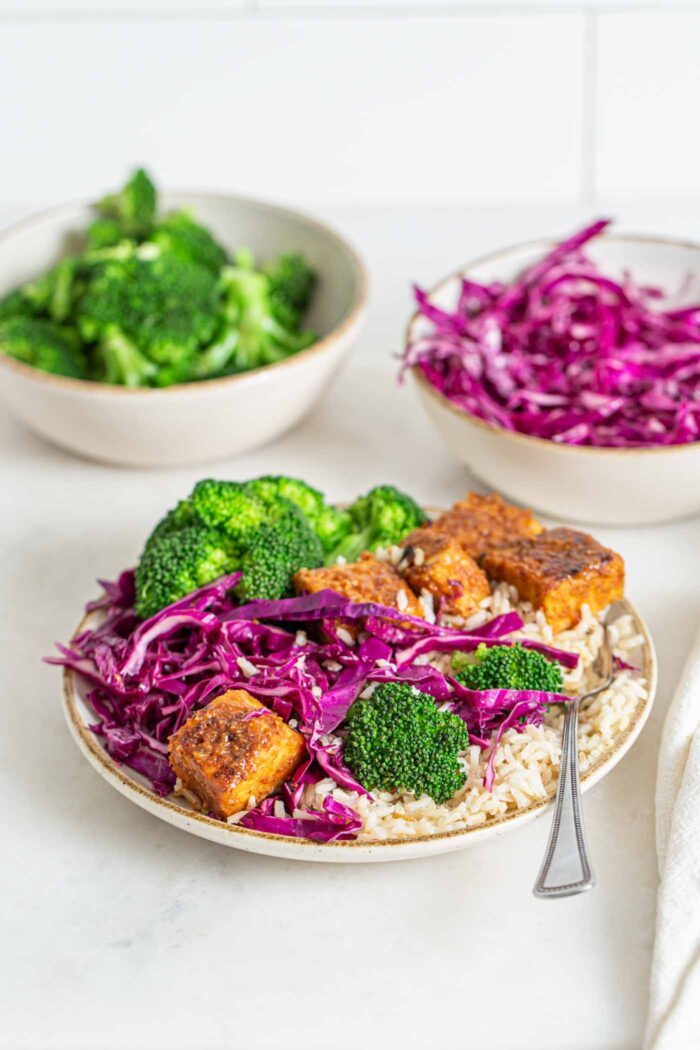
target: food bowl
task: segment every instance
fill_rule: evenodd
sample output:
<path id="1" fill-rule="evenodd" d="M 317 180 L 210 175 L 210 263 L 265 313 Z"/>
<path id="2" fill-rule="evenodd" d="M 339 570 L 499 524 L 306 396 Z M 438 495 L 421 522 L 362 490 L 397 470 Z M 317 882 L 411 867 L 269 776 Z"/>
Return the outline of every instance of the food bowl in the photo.
<path id="1" fill-rule="evenodd" d="M 420 368 L 410 369 L 424 407 L 453 454 L 489 486 L 546 514 L 574 521 L 612 525 L 643 525 L 676 519 L 700 512 L 700 443 L 650 448 L 606 448 L 566 445 L 501 429 L 459 409 L 425 378 Z M 689 274 L 700 275 L 700 244 L 654 237 L 608 235 L 597 238 L 586 246 L 586 252 L 604 272 L 616 277 L 628 270 L 639 283 L 656 285 L 671 292 L 682 287 Z M 478 281 L 511 280 L 555 246 L 551 240 L 539 240 L 482 256 L 437 284 L 430 293 L 430 299 L 440 306 L 454 307 L 461 279 L 464 274 Z M 426 321 L 416 312 L 409 323 L 407 337 L 410 342 L 425 330 Z M 673 305 L 681 305 L 690 300 L 687 295 L 679 295 Z"/>
<path id="2" fill-rule="evenodd" d="M 105 462 L 138 467 L 171 466 L 210 461 L 235 455 L 270 441 L 300 421 L 313 406 L 359 334 L 366 312 L 367 275 L 362 262 L 347 242 L 330 228 L 300 213 L 261 202 L 227 195 L 180 193 L 162 195 L 164 210 L 189 207 L 229 250 L 247 247 L 264 260 L 285 251 L 301 251 L 319 274 L 318 286 L 306 323 L 321 336 L 315 344 L 281 362 L 238 375 L 158 389 L 134 389 L 47 374 L 0 353 L 0 403 L 41 436 L 73 452 Z M 0 295 L 40 274 L 70 249 L 71 241 L 93 218 L 89 203 L 61 206 L 29 218 L 0 234 Z"/>

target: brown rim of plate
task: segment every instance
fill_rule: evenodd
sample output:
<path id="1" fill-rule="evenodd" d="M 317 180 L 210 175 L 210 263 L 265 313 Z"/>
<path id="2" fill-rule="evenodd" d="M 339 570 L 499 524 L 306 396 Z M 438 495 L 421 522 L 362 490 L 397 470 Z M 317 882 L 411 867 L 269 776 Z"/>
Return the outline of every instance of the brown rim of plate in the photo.
<path id="1" fill-rule="evenodd" d="M 658 447 L 659 446 L 625 448 L 569 445 L 499 427 L 461 409 L 428 381 L 418 365 L 412 365 L 410 371 L 423 392 L 427 393 L 442 407 L 447 409 L 457 417 L 493 434 L 529 445 L 554 449 L 564 454 L 581 453 L 591 455 L 610 455 L 630 456 L 636 454 L 669 454 L 697 446 L 700 442 Z M 430 299 L 449 285 L 482 264 L 506 257 L 515 252 L 538 248 L 547 249 L 555 246 L 557 242 L 548 238 L 540 238 L 514 244 L 479 256 L 437 282 L 427 293 Z M 629 243 L 662 245 L 700 252 L 700 242 L 659 236 L 638 234 L 602 234 L 596 239 Z M 406 330 L 405 345 L 411 341 L 413 329 L 422 316 L 418 309 L 410 317 Z"/>
<path id="2" fill-rule="evenodd" d="M 64 708 L 75 736 L 112 779 L 118 780 L 127 790 L 140 795 L 149 802 L 198 823 L 237 835 L 252 836 L 278 842 L 291 843 L 318 849 L 358 848 L 373 849 L 424 842 L 432 842 L 464 836 L 500 826 L 530 814 L 534 815 L 552 803 L 554 792 L 525 808 L 489 819 L 485 823 L 471 827 L 419 836 L 404 836 L 376 841 L 349 841 L 321 843 L 312 840 L 268 833 L 245 828 L 212 818 L 193 809 L 187 809 L 168 797 L 158 796 L 126 774 L 123 768 L 110 757 L 79 715 L 76 702 L 77 691 L 76 673 L 65 666 L 62 676 Z M 626 749 L 627 741 L 635 737 L 641 730 L 655 698 L 658 672 L 654 645 L 646 623 L 626 598 L 621 603 L 634 620 L 638 630 L 644 640 L 642 672 L 647 682 L 647 696 L 638 702 L 627 728 L 619 735 L 614 744 L 589 766 L 581 776 L 583 786 L 605 767 L 618 752 Z M 93 614 L 88 613 L 83 617 L 73 633 L 73 638 L 82 631 Z M 438 512 L 435 508 L 427 508 L 431 516 Z"/>
<path id="3" fill-rule="evenodd" d="M 270 203 L 259 199 L 218 192 L 184 191 L 166 191 L 165 197 L 198 197 L 247 204 L 264 211 L 301 221 L 305 225 L 335 240 L 349 257 L 356 285 L 352 304 L 343 319 L 328 333 L 310 346 L 280 361 L 231 376 L 175 384 L 164 388 L 138 387 L 134 388 L 47 373 L 0 353 L 0 365 L 32 379 L 70 389 L 79 389 L 103 396 L 136 396 L 165 397 L 179 391 L 191 393 L 197 390 L 211 390 L 213 386 L 230 385 L 267 374 L 271 371 L 290 367 L 330 348 L 337 338 L 352 330 L 360 321 L 367 305 L 369 281 L 367 269 L 354 247 L 332 227 L 312 217 L 305 212 Z M 92 206 L 92 202 L 80 200 L 50 207 L 18 221 L 0 231 L 0 252 L 6 239 L 49 218 Z"/>

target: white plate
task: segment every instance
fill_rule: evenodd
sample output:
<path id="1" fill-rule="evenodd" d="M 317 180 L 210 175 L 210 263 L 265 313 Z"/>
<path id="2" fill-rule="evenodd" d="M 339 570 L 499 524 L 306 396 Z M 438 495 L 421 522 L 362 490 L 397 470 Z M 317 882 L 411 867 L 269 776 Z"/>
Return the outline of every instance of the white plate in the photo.
<path id="1" fill-rule="evenodd" d="M 89 727 L 96 717 L 85 701 L 86 686 L 73 671 L 65 668 L 63 679 L 64 714 L 70 731 L 77 745 L 91 764 L 104 779 L 133 802 L 157 817 L 188 832 L 230 847 L 289 859 L 346 863 L 411 859 L 462 849 L 513 829 L 533 819 L 552 805 L 551 799 L 534 803 L 525 809 L 491 820 L 481 826 L 420 837 L 402 838 L 372 844 L 353 842 L 318 843 L 250 830 L 216 820 L 195 811 L 183 799 L 162 798 L 154 794 L 145 778 L 112 760 Z M 655 697 L 657 682 L 657 665 L 654 647 L 647 626 L 631 604 L 626 601 L 621 603 L 634 619 L 637 630 L 644 640 L 641 659 L 643 672 L 648 684 L 647 697 L 639 702 L 627 728 L 604 754 L 586 770 L 582 777 L 584 791 L 608 774 L 634 744 L 648 717 Z M 79 627 L 90 623 L 87 617 Z"/>

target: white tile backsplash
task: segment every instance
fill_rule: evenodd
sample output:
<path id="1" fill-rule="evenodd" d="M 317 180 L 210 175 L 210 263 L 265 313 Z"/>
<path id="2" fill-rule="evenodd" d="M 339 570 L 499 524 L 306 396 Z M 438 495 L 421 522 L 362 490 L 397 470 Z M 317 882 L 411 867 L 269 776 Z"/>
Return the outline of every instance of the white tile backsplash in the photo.
<path id="1" fill-rule="evenodd" d="M 91 193 L 114 182 L 131 162 L 144 161 L 169 185 L 234 189 L 242 193 L 302 202 L 488 200 L 576 196 L 581 172 L 580 124 L 583 99 L 583 52 L 580 14 L 385 18 L 239 17 L 214 21 L 143 21 L 27 23 L 1 25 L 0 97 L 11 101 L 0 109 L 0 140 L 3 144 L 2 195 L 7 199 L 62 198 Z"/>
<path id="2" fill-rule="evenodd" d="M 129 165 L 142 160 L 170 185 L 223 188 L 317 206 L 357 202 L 466 203 L 574 199 L 590 204 L 607 195 L 700 193 L 700 137 L 694 132 L 700 87 L 700 0 L 201 0 L 0 0 L 0 202 L 31 202 L 88 194 L 113 183 Z"/>
<path id="3" fill-rule="evenodd" d="M 634 15 L 611 13 L 599 14 L 597 30 L 596 141 L 596 185 L 598 193 L 671 194 L 682 192 L 700 192 L 700 139 L 698 117 L 700 106 L 700 10 L 696 12 L 641 12 Z"/>

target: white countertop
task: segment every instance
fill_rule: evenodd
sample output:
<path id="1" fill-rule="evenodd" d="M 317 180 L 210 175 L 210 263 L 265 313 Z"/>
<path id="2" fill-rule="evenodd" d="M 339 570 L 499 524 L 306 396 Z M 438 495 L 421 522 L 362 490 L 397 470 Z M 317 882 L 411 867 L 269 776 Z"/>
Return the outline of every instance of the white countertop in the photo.
<path id="1" fill-rule="evenodd" d="M 585 208 L 474 212 L 349 210 L 335 217 L 365 249 L 376 280 L 370 323 L 362 344 L 321 405 L 301 426 L 273 446 L 216 467 L 152 473 L 111 469 L 63 454 L 0 414 L 0 522 L 3 731 L 0 735 L 4 862 L 0 868 L 1 1048 L 173 1050 L 301 1050 L 454 1047 L 458 1050 L 639 1050 L 652 942 L 656 884 L 653 824 L 655 762 L 662 718 L 700 613 L 698 519 L 640 530 L 595 529 L 597 536 L 624 553 L 629 571 L 628 593 L 650 624 L 660 656 L 660 686 L 655 709 L 638 743 L 612 774 L 586 795 L 587 825 L 599 885 L 589 896 L 539 903 L 530 894 L 549 830 L 546 818 L 471 850 L 426 860 L 365 866 L 307 865 L 259 857 L 210 844 L 159 822 L 121 797 L 95 774 L 75 748 L 61 720 L 58 671 L 39 662 L 55 639 L 67 639 L 98 576 L 110 577 L 134 560 L 150 523 L 206 472 L 235 478 L 268 471 L 298 473 L 340 499 L 387 479 L 404 486 L 425 503 L 450 503 L 473 484 L 467 473 L 450 459 L 407 390 L 394 390 L 389 353 L 399 346 L 410 278 L 430 281 L 477 252 L 548 230 L 566 229 L 588 214 Z M 661 204 L 624 210 L 629 227 L 700 233 L 700 210 L 695 208 L 695 230 Z"/>

